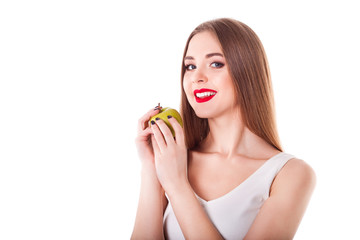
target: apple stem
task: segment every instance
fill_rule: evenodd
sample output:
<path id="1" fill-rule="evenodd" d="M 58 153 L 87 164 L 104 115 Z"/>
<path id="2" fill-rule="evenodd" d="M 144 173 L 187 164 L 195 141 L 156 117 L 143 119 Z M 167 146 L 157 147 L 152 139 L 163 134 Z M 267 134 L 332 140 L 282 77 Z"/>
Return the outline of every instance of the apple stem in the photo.
<path id="1" fill-rule="evenodd" d="M 155 108 L 155 110 L 161 110 L 163 108 L 159 105 L 161 104 L 159 102 L 158 104 Z"/>

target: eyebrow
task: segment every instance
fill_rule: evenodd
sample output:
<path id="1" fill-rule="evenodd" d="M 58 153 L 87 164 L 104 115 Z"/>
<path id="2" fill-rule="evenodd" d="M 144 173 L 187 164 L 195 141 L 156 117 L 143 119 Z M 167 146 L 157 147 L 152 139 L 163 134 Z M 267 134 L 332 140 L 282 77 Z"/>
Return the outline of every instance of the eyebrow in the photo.
<path id="1" fill-rule="evenodd" d="M 204 57 L 209 58 L 210 58 L 214 56 L 219 56 L 224 57 L 223 54 L 219 53 L 210 53 L 208 54 Z M 186 60 L 194 60 L 194 57 L 191 56 L 187 56 L 183 59 Z"/>

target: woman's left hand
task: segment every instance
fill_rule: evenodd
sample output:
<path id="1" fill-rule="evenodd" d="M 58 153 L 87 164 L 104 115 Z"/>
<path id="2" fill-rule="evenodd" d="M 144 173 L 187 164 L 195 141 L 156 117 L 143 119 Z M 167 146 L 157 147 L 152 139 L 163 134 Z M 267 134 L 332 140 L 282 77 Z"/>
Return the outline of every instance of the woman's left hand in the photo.
<path id="1" fill-rule="evenodd" d="M 188 185 L 187 170 L 187 149 L 185 144 L 184 133 L 182 128 L 175 118 L 171 117 L 168 119 L 174 130 L 176 138 L 174 138 L 170 130 L 163 120 L 159 119 L 154 122 L 151 126 L 153 133 L 151 137 L 155 158 L 155 166 L 159 182 L 160 182 L 163 188 L 168 195 L 184 186 Z"/>

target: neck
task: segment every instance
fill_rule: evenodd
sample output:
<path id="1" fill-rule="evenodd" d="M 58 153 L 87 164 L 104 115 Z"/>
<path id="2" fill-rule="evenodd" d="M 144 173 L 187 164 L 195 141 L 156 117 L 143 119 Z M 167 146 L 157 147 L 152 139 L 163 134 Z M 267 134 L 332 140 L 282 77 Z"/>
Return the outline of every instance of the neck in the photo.
<path id="1" fill-rule="evenodd" d="M 209 118 L 208 120 L 210 131 L 207 137 L 200 145 L 200 151 L 216 153 L 220 154 L 228 158 L 230 158 L 236 155 L 241 155 L 256 158 L 271 157 L 274 152 L 274 148 L 261 138 L 250 131 L 245 125 L 242 119 L 239 111 L 231 111 L 227 114 L 223 114 L 214 118 Z"/>

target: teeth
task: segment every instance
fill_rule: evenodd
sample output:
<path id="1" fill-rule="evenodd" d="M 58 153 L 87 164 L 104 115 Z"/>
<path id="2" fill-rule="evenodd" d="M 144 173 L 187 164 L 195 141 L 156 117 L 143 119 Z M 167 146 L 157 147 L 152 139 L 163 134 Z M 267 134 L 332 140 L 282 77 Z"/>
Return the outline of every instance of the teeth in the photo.
<path id="1" fill-rule="evenodd" d="M 201 98 L 207 97 L 217 94 L 214 92 L 205 92 L 201 93 L 197 93 L 196 96 L 196 97 Z"/>

